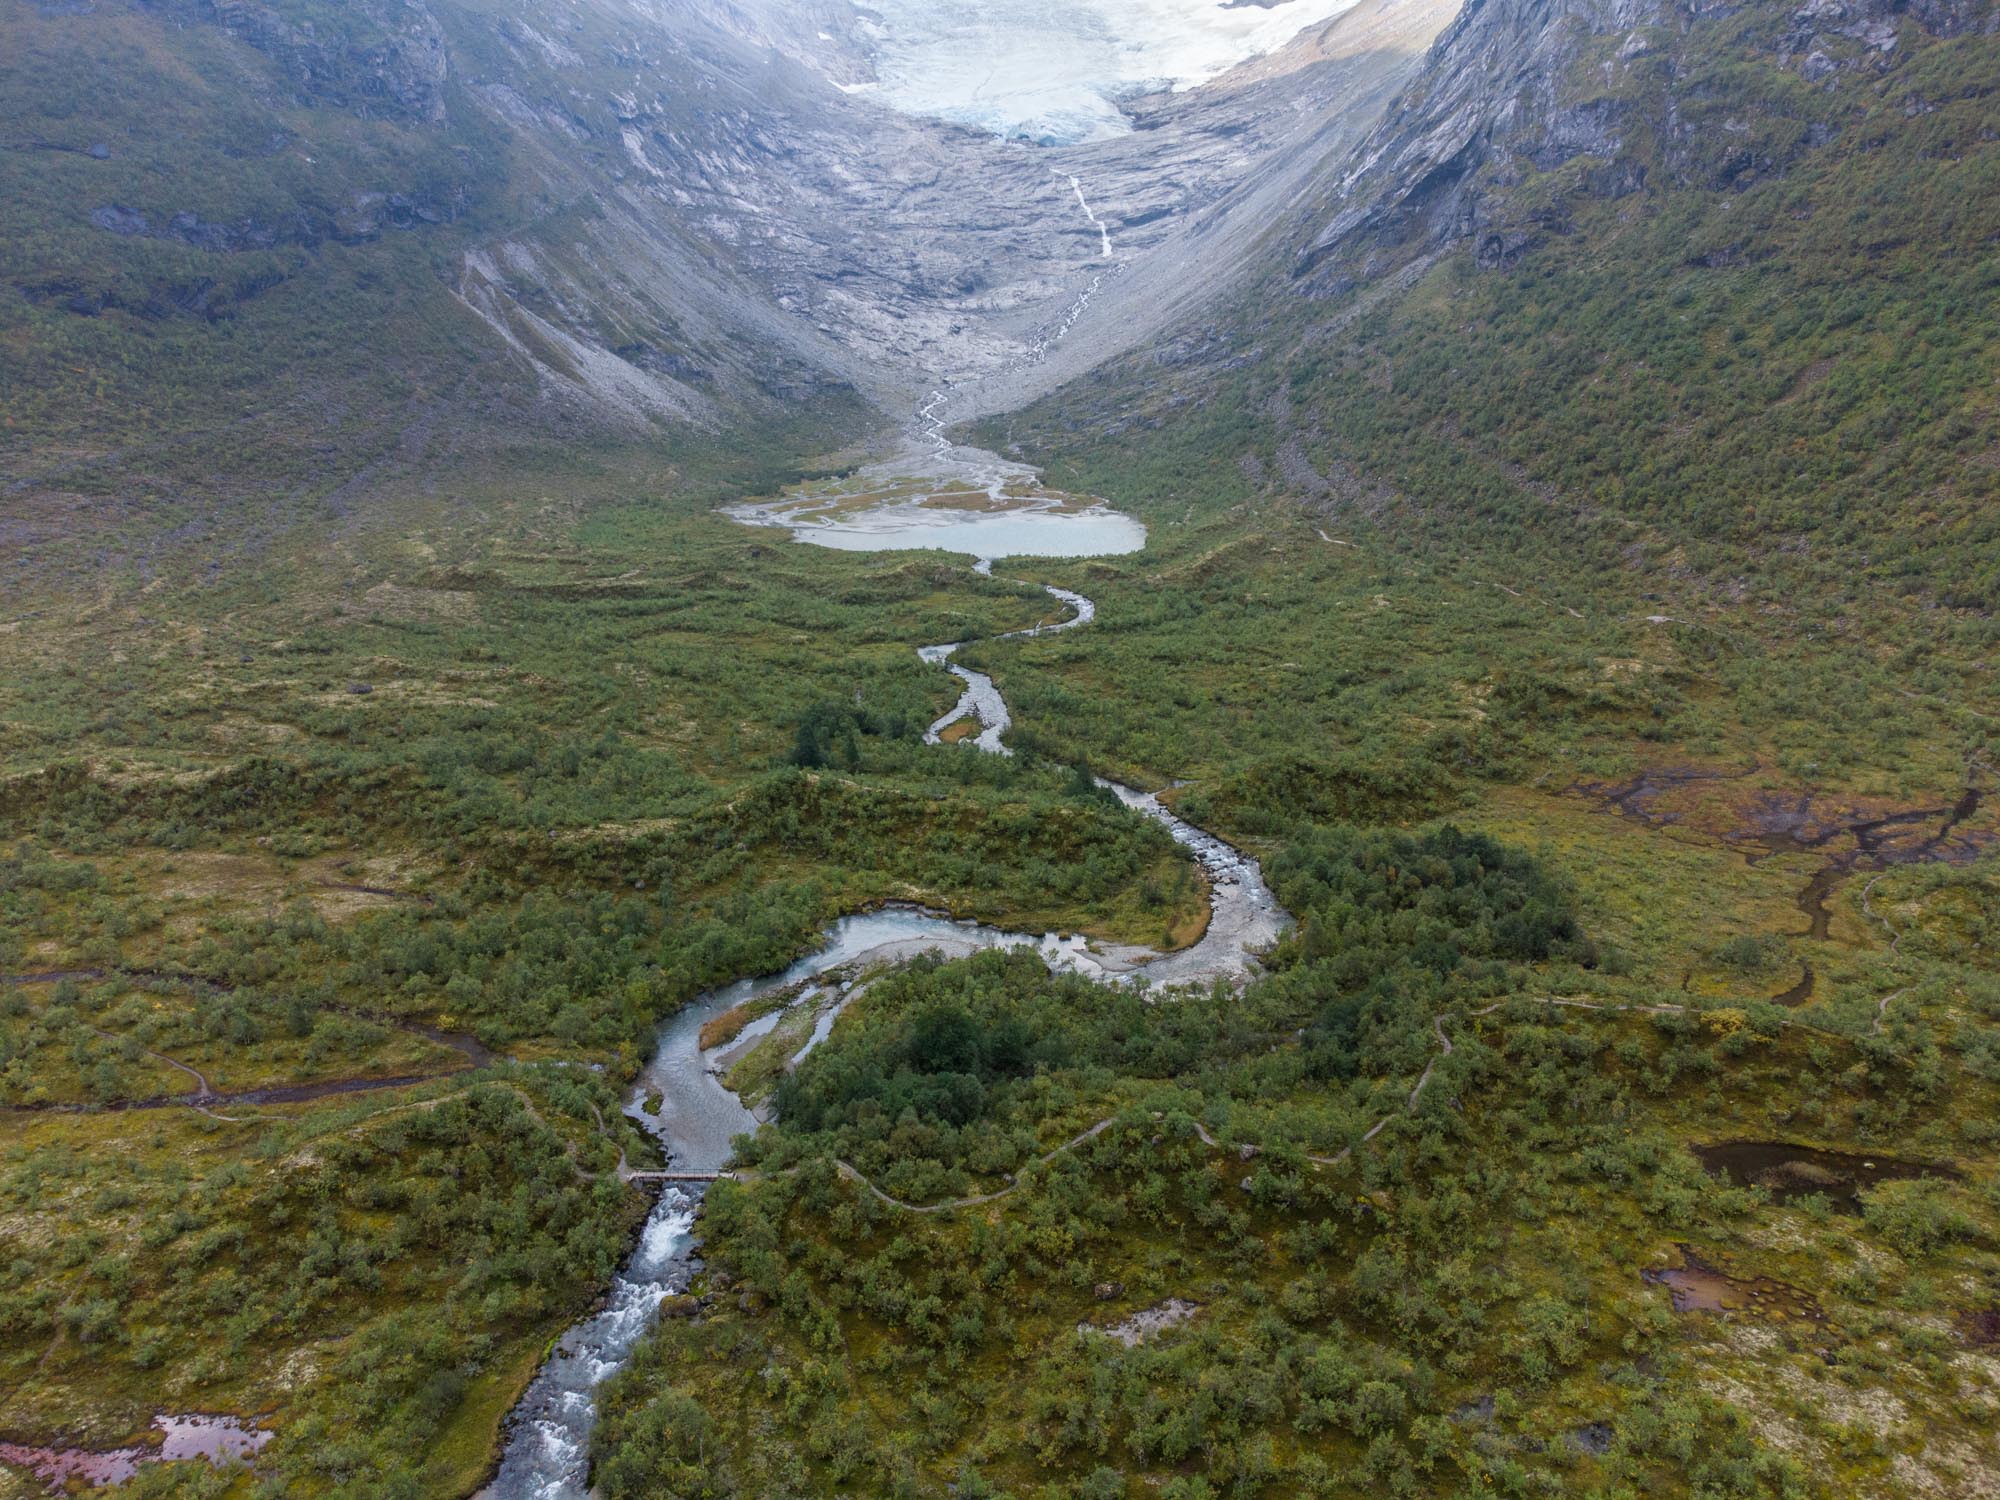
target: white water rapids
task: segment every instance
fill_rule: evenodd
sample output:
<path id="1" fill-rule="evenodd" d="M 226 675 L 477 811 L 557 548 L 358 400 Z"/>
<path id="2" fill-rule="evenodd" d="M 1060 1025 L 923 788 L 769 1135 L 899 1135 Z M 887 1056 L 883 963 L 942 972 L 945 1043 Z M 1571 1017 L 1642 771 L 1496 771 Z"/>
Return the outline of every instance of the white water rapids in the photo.
<path id="1" fill-rule="evenodd" d="M 1109 227 L 1093 210 L 1085 194 L 1081 180 L 1074 174 L 1065 173 L 1065 177 L 1073 191 L 1079 206 L 1090 224 L 1099 231 L 1101 239 L 1101 257 L 1107 259 L 1112 258 L 1113 252 Z"/>

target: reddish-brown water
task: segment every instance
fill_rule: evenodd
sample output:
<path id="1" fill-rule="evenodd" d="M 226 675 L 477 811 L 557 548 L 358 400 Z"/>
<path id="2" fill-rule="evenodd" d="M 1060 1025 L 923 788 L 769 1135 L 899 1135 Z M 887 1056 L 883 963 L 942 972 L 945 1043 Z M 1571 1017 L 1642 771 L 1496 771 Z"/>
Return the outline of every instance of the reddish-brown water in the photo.
<path id="1" fill-rule="evenodd" d="M 1681 1267 L 1647 1270 L 1641 1274 L 1645 1283 L 1667 1287 L 1676 1312 L 1748 1312 L 1770 1318 L 1822 1321 L 1825 1315 L 1815 1300 L 1802 1290 L 1772 1278 L 1735 1276 L 1702 1260 L 1685 1244 L 1676 1246 L 1682 1257 Z"/>
<path id="2" fill-rule="evenodd" d="M 1971 1344 L 1988 1347 L 2000 1345 L 2000 1309 L 1989 1308 L 1967 1312 L 1960 1317 L 1958 1325 L 1961 1333 Z"/>
<path id="3" fill-rule="evenodd" d="M 124 1482 L 136 1476 L 141 1462 L 151 1455 L 144 1447 L 104 1451 L 47 1449 L 0 1442 L 0 1461 L 27 1470 L 58 1493 L 75 1481 L 95 1486 Z"/>
<path id="4" fill-rule="evenodd" d="M 92 1487 L 124 1482 L 136 1476 L 142 1463 L 204 1460 L 218 1467 L 246 1461 L 268 1442 L 273 1434 L 230 1416 L 190 1415 L 160 1415 L 152 1423 L 161 1436 L 159 1447 L 141 1444 L 107 1450 L 65 1449 L 0 1443 L 0 1462 L 25 1469 L 59 1493 L 79 1482 Z"/>
<path id="5" fill-rule="evenodd" d="M 1731 825 L 1713 831 L 1754 865 L 1784 854 L 1818 854 L 1825 862 L 1808 879 L 1795 900 L 1807 928 L 1794 936 L 1817 943 L 1829 940 L 1832 918 L 1830 898 L 1852 874 L 1927 861 L 1966 864 L 1993 846 L 1991 831 L 1971 831 L 1962 827 L 1980 811 L 1984 790 L 1970 784 L 1952 806 L 1866 814 L 1811 793 L 1761 792 L 1737 805 Z M 1744 779 L 1757 769 L 1729 772 L 1684 767 L 1649 770 L 1622 784 L 1580 783 L 1574 790 L 1595 797 L 1620 814 L 1655 827 L 1681 825 L 1691 815 L 1682 795 L 1691 787 Z M 1810 961 L 1802 960 L 1800 980 L 1770 999 L 1791 1008 L 1814 998 L 1817 975 Z"/>

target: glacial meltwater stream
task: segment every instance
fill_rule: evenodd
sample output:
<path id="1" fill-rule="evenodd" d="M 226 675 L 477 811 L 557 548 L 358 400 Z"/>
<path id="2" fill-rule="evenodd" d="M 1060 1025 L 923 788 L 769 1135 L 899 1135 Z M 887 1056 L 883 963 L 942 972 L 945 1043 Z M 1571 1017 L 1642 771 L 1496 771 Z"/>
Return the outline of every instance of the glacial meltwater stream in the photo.
<path id="1" fill-rule="evenodd" d="M 713 991 L 662 1025 L 655 1054 L 635 1088 L 626 1113 L 661 1140 L 674 1173 L 714 1173 L 727 1165 L 735 1136 L 756 1130 L 761 1122 L 720 1080 L 723 1063 L 699 1044 L 704 1023 L 737 1006 L 791 987 L 821 1007 L 819 1024 L 793 1061 L 823 1039 L 843 1005 L 875 969 L 933 950 L 956 957 L 992 947 L 1031 948 L 1051 967 L 1108 983 L 1241 983 L 1256 971 L 1256 955 L 1278 939 L 1291 922 L 1267 889 L 1256 861 L 1172 814 L 1154 795 L 1099 778 L 1128 808 L 1161 824 L 1198 861 L 1210 885 L 1211 918 L 1204 937 L 1179 953 L 1091 942 L 1072 934 L 1010 932 L 914 908 L 894 908 L 842 918 L 827 930 L 825 947 L 779 974 Z M 1107 508 L 1040 493 L 1030 470 L 972 450 L 953 449 L 938 485 L 867 472 L 834 499 L 737 508 L 728 513 L 748 524 L 787 526 L 800 541 L 850 550 L 938 549 L 972 554 L 983 574 L 1002 556 L 1087 556 L 1136 551 L 1145 544 L 1143 526 Z M 585 1500 L 596 1385 L 624 1363 L 666 1299 L 688 1283 L 699 1188 L 666 1183 L 632 1257 L 617 1278 L 605 1309 L 566 1333 L 513 1414 L 502 1464 L 481 1500 Z M 932 744 L 958 719 L 977 722 L 976 749 L 1006 755 L 1007 706 L 991 677 L 951 663 L 959 642 L 921 647 L 922 660 L 946 667 L 966 685 L 959 702 L 925 737 Z M 1095 618 L 1095 605 L 1079 593 L 1047 588 L 1071 613 L 1061 621 L 1009 634 L 1027 637 L 1082 627 Z M 924 504 L 935 495 L 978 498 L 978 509 Z"/>

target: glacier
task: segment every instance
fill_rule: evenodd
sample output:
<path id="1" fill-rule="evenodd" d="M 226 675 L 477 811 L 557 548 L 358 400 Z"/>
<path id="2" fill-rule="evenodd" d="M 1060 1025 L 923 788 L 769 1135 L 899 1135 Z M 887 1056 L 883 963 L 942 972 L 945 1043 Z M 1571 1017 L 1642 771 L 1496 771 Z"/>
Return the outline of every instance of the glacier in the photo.
<path id="1" fill-rule="evenodd" d="M 893 108 L 1005 136 L 1064 145 L 1125 134 L 1132 126 L 1119 105 L 1136 94 L 1197 85 L 1250 58 L 1282 46 L 1304 28 L 1337 16 L 1355 0 L 1302 0 L 1226 5 L 1210 0 L 855 0 L 855 31 L 869 52 L 876 81 L 859 86 Z"/>

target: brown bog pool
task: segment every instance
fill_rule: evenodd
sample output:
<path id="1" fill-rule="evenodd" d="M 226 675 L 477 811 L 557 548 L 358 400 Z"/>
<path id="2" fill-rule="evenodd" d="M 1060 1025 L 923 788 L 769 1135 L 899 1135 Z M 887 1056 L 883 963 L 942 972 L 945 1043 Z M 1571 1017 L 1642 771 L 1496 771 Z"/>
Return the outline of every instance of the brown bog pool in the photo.
<path id="1" fill-rule="evenodd" d="M 1824 1313 L 1813 1297 L 1801 1289 L 1769 1277 L 1752 1277 L 1733 1274 L 1700 1258 L 1688 1245 L 1676 1245 L 1683 1261 L 1679 1267 L 1643 1270 L 1642 1280 L 1667 1289 L 1676 1312 L 1746 1313 L 1776 1320 L 1823 1321 Z"/>
<path id="2" fill-rule="evenodd" d="M 1871 1154 L 1839 1152 L 1781 1142 L 1735 1141 L 1692 1146 L 1695 1155 L 1711 1173 L 1724 1177 L 1739 1186 L 1763 1188 L 1778 1203 L 1788 1203 L 1813 1194 L 1823 1195 L 1837 1211 L 1860 1213 L 1860 1192 L 1881 1182 L 1925 1177 L 1954 1178 L 1960 1174 L 1948 1166 Z"/>
<path id="3" fill-rule="evenodd" d="M 231 1416 L 187 1415 L 160 1415 L 153 1424 L 163 1437 L 158 1447 L 140 1444 L 109 1450 L 47 1448 L 0 1442 L 0 1461 L 27 1470 L 60 1494 L 77 1482 L 92 1487 L 124 1482 L 135 1477 L 142 1463 L 204 1459 L 217 1466 L 248 1461 L 273 1435 Z"/>

